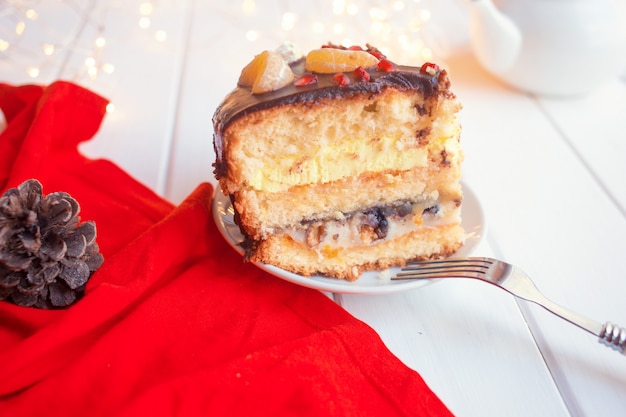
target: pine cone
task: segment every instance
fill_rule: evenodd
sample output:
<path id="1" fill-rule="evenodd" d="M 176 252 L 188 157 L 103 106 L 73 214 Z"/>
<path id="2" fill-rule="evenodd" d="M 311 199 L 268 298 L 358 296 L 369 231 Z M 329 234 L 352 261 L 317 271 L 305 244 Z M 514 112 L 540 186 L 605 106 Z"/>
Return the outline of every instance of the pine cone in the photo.
<path id="1" fill-rule="evenodd" d="M 103 259 L 96 242 L 96 225 L 91 220 L 80 224 L 80 206 L 69 194 L 62 192 L 51 193 L 44 197 L 42 193 L 42 186 L 37 180 L 31 179 L 8 191 L 0 198 L 0 300 L 7 300 L 21 306 L 30 306 L 47 309 L 69 306 L 84 295 L 85 286 L 92 273 L 102 265 Z"/>

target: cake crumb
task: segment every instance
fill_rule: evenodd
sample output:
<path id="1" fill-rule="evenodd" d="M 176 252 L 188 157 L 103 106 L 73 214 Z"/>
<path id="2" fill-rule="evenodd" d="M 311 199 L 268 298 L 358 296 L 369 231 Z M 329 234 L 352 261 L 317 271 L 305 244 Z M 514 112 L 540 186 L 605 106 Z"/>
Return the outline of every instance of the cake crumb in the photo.
<path id="1" fill-rule="evenodd" d="M 380 280 L 390 281 L 391 279 L 391 273 L 390 269 L 387 269 L 380 271 L 377 276 Z"/>

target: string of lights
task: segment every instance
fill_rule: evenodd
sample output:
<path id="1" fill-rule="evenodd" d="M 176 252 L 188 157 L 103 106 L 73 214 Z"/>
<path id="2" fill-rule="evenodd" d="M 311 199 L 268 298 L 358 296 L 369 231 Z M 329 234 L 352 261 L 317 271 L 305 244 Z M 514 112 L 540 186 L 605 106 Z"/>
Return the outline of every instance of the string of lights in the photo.
<path id="1" fill-rule="evenodd" d="M 153 42 L 166 42 L 168 32 L 154 24 L 153 15 L 161 5 L 158 0 L 5 0 L 0 3 L 0 60 L 21 69 L 32 79 L 52 78 L 62 72 L 64 77 L 79 81 L 85 77 L 92 79 L 112 74 L 121 63 L 111 62 L 107 57 L 107 50 L 110 46 L 106 15 L 116 8 L 132 9 L 127 2 L 135 2 L 135 30 L 150 33 Z M 346 45 L 358 44 L 364 33 L 380 49 L 391 54 L 399 61 L 410 63 L 431 60 L 433 53 L 424 31 L 432 17 L 425 0 L 333 0 L 315 1 L 313 5 L 297 0 L 241 0 L 237 2 L 225 2 L 215 7 L 229 10 L 230 15 L 244 20 L 244 32 L 240 35 L 248 42 L 255 42 L 265 37 L 277 38 L 302 46 L 323 39 Z M 268 21 L 268 13 L 258 13 L 272 7 L 275 21 Z M 51 77 L 50 71 L 59 71 Z M 176 0 L 161 0 L 162 3 Z"/>
<path id="2" fill-rule="evenodd" d="M 85 0 L 5 0 L 0 5 L 0 59 L 16 67 L 21 68 L 34 80 L 40 78 L 45 71 L 57 69 L 73 76 L 67 77 L 77 81 L 85 77 L 94 79 L 101 75 L 113 74 L 116 65 L 106 59 L 106 50 L 108 43 L 105 17 L 110 10 L 119 6 L 119 1 Z M 158 4 L 156 1 L 138 1 L 137 6 L 137 29 L 146 31 L 153 30 L 153 37 L 156 42 L 164 42 L 167 38 L 167 34 L 164 30 L 152 28 L 151 16 Z M 75 61 L 78 56 L 81 65 L 71 68 L 67 67 L 68 56 L 71 52 Z M 87 32 L 86 27 L 93 36 L 81 37 L 79 32 Z"/>
<path id="3" fill-rule="evenodd" d="M 428 7 L 428 0 L 334 0 L 318 1 L 313 5 L 298 1 L 286 1 L 278 2 L 278 13 L 276 21 L 269 24 L 255 20 L 259 8 L 268 7 L 268 1 L 260 0 L 242 0 L 240 9 L 242 18 L 247 19 L 249 29 L 244 33 L 247 40 L 253 42 L 266 36 L 273 36 L 277 30 L 281 30 L 283 39 L 299 45 L 310 43 L 317 45 L 321 39 L 330 40 L 347 46 L 357 44 L 365 37 L 376 44 L 379 49 L 392 53 L 395 58 L 404 62 L 431 60 L 433 53 L 427 42 L 425 30 L 431 19 L 431 13 Z M 264 29 L 256 28 L 263 25 Z"/>

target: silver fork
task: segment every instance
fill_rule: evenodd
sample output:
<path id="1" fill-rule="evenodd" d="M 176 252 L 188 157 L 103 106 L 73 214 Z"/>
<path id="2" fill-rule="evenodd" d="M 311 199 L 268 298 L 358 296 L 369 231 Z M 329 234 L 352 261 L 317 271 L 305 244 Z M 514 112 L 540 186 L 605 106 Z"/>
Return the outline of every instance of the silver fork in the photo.
<path id="1" fill-rule="evenodd" d="M 556 304 L 545 297 L 537 288 L 527 274 L 517 267 L 500 260 L 483 257 L 468 257 L 464 258 L 451 258 L 435 261 L 411 263 L 404 267 L 391 280 L 412 279 L 460 278 L 470 278 L 484 281 L 503 289 L 517 297 L 537 304 L 559 317 L 598 337 L 600 341 L 622 353 L 626 353 L 626 329 L 619 327 L 608 322 L 602 324 L 579 315 Z"/>

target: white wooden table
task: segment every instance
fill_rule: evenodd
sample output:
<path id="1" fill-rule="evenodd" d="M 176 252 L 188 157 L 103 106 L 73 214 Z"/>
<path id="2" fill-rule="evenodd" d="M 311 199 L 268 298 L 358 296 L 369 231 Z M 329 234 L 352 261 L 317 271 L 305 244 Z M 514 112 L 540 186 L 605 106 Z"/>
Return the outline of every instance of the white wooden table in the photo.
<path id="1" fill-rule="evenodd" d="M 465 149 L 464 181 L 478 194 L 488 222 L 485 238 L 474 254 L 501 257 L 525 269 L 549 298 L 590 318 L 626 325 L 626 78 L 610 81 L 586 97 L 565 100 L 542 98 L 513 91 L 481 70 L 466 47 L 467 16 L 461 0 L 448 0 L 431 6 L 431 23 L 452 52 L 442 62 L 449 70 L 455 91 L 464 105 L 462 142 Z M 114 106 L 95 139 L 81 149 L 90 156 L 108 157 L 138 179 L 174 203 L 180 203 L 200 182 L 215 182 L 211 175 L 213 157 L 211 115 L 223 96 L 234 87 L 241 68 L 259 51 L 275 47 L 284 40 L 295 40 L 304 51 L 334 39 L 332 20 L 321 34 L 281 28 L 284 11 L 295 10 L 306 2 L 257 1 L 254 13 L 242 12 L 243 1 L 221 6 L 201 0 L 166 0 L 150 3 L 137 0 L 86 0 L 73 2 L 35 1 L 36 20 L 25 19 L 26 29 L 16 46 L 0 55 L 0 80 L 12 83 L 48 83 L 56 79 L 70 79 L 109 98 Z M 370 296 L 338 294 L 332 295 L 344 308 L 373 327 L 389 347 L 404 363 L 418 371 L 454 413 L 460 416 L 598 416 L 623 415 L 626 411 L 626 358 L 598 343 L 593 336 L 555 317 L 539 307 L 519 301 L 494 287 L 474 281 L 448 280 L 403 293 Z M 40 60 L 42 40 L 58 43 L 53 54 Z M 98 74 L 90 77 L 84 59 L 95 55 Z M 330 2 L 317 2 L 312 13 L 332 13 Z M 365 33 L 355 43 L 376 42 Z M 38 66 L 38 77 L 27 74 L 27 68 Z M 0 38 L 9 29 L 5 13 Z M 25 10 L 12 9 L 13 15 L 27 16 Z"/>

